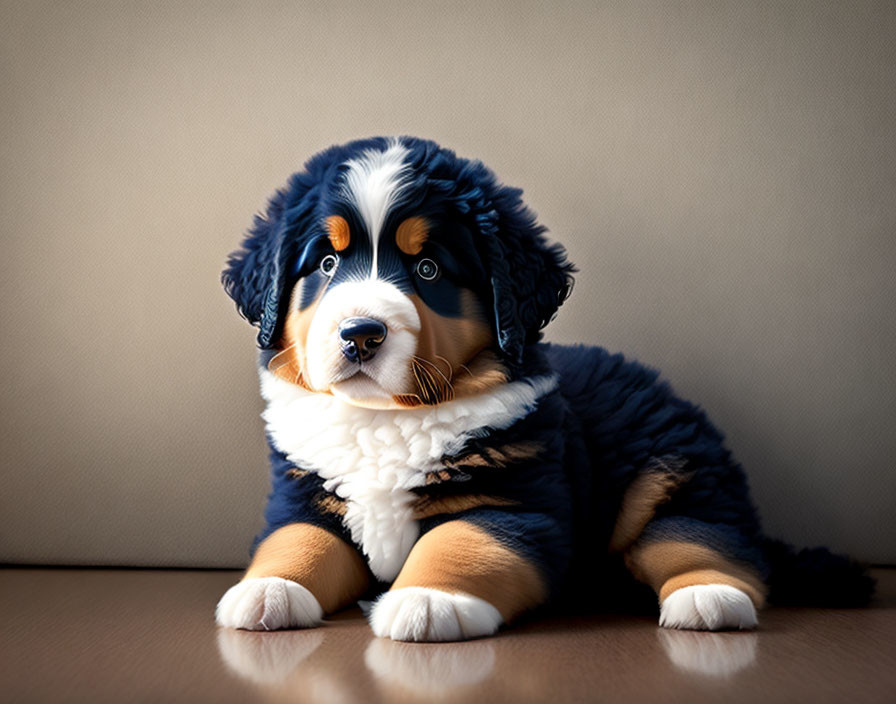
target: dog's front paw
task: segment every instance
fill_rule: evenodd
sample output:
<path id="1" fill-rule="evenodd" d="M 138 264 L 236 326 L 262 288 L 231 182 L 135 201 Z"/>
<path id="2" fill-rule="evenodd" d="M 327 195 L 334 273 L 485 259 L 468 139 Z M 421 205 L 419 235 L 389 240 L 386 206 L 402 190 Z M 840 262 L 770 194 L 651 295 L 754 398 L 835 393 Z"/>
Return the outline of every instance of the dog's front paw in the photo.
<path id="1" fill-rule="evenodd" d="M 310 627 L 319 624 L 324 613 L 316 598 L 306 588 L 295 582 L 277 577 L 265 577 L 244 580 L 230 588 L 219 601 L 216 610 L 216 622 L 221 626 L 250 630 L 272 630 Z"/>
<path id="2" fill-rule="evenodd" d="M 494 634 L 504 620 L 496 608 L 482 599 L 462 593 L 450 593 L 423 587 L 407 587 L 385 593 L 375 604 L 370 615 L 370 623 L 375 635 L 401 641 L 456 641 Z"/>
<path id="3" fill-rule="evenodd" d="M 700 630 L 749 629 L 755 628 L 757 624 L 756 610 L 749 596 L 741 590 L 729 585 L 711 584 L 709 585 L 694 585 L 681 588 L 671 593 L 662 603 L 659 625 L 668 628 Z"/>

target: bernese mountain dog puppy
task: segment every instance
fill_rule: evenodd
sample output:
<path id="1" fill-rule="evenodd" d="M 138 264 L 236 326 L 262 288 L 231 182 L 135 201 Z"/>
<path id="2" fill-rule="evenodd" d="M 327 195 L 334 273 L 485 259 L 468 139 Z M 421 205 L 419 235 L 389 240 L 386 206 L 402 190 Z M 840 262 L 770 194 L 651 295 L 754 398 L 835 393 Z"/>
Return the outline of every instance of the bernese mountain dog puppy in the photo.
<path id="1" fill-rule="evenodd" d="M 259 328 L 260 373 L 273 485 L 249 569 L 217 604 L 220 626 L 265 630 L 308 627 L 366 595 L 377 596 L 368 618 L 376 635 L 410 641 L 446 641 L 484 636 L 545 603 L 593 603 L 623 571 L 655 591 L 664 628 L 752 629 L 771 588 L 810 603 L 816 594 L 858 604 L 870 595 L 870 579 L 854 564 L 820 549 L 795 555 L 786 545 L 764 539 L 742 470 L 700 408 L 677 397 L 655 371 L 598 347 L 542 344 L 541 331 L 571 293 L 573 268 L 561 246 L 550 243 L 517 189 L 502 185 L 487 167 L 426 140 L 404 137 L 366 139 L 327 149 L 310 159 L 257 217 L 240 250 L 231 255 L 222 280 L 242 315 Z"/>

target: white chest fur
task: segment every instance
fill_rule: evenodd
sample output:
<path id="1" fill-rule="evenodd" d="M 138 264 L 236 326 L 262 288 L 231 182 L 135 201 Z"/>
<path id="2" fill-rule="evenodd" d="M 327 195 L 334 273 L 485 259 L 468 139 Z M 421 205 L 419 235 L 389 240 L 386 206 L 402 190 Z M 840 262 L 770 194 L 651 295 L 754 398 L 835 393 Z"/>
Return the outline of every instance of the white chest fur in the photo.
<path id="1" fill-rule="evenodd" d="M 544 377 L 502 385 L 480 395 L 421 409 L 378 410 L 355 407 L 329 395 L 312 393 L 278 378 L 263 368 L 260 373 L 262 394 L 268 405 L 262 416 L 275 446 L 297 466 L 314 472 L 324 479 L 324 488 L 347 501 L 343 521 L 353 539 L 362 548 L 374 576 L 384 581 L 394 580 L 418 536 L 419 527 L 411 512 L 414 495 L 410 490 L 425 483 L 426 473 L 440 468 L 440 457 L 459 451 L 465 442 L 488 428 L 504 429 L 532 411 L 540 397 L 557 386 L 555 377 Z"/>

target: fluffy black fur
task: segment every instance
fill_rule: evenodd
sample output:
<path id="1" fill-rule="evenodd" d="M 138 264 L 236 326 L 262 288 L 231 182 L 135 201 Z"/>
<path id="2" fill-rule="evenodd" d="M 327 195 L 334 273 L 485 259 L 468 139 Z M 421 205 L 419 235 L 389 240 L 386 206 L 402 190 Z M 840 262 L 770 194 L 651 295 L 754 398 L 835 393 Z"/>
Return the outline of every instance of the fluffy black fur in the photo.
<path id="1" fill-rule="evenodd" d="M 539 399 L 537 407 L 507 429 L 484 428 L 452 456 L 441 458 L 445 468 L 443 479 L 416 490 L 423 497 L 454 493 L 499 496 L 514 502 L 512 508 L 482 508 L 421 520 L 421 534 L 447 520 L 459 518 L 478 524 L 539 567 L 555 595 L 600 582 L 620 568 L 618 557 L 607 556 L 607 547 L 626 490 L 643 472 L 666 471 L 681 478 L 680 488 L 655 514 L 638 541 L 683 540 L 707 546 L 735 562 L 748 565 L 770 585 L 773 602 L 859 606 L 870 599 L 874 583 L 858 564 L 821 548 L 799 551 L 763 536 L 742 469 L 724 445 L 723 437 L 699 407 L 677 397 L 655 371 L 598 347 L 569 347 L 538 344 L 540 332 L 571 292 L 573 268 L 560 245 L 548 242 L 533 213 L 523 205 L 520 190 L 501 185 L 489 169 L 426 140 L 401 138 L 408 151 L 409 195 L 394 208 L 394 222 L 419 211 L 445 213 L 472 233 L 473 252 L 486 275 L 479 293 L 493 325 L 497 349 L 517 381 L 557 374 L 558 388 Z M 326 238 L 322 220 L 341 205 L 339 184 L 348 160 L 372 149 L 386 149 L 389 140 L 376 138 L 333 147 L 312 158 L 270 201 L 265 216 L 257 216 L 242 249 L 231 255 L 222 280 L 243 316 L 259 327 L 258 344 L 263 351 L 277 347 L 289 292 L 304 261 Z M 302 472 L 272 443 L 273 488 L 262 538 L 289 522 L 303 521 L 319 525 L 353 542 L 337 517 L 318 508 L 322 484 L 313 471 Z M 539 452 L 523 459 L 501 460 L 503 449 L 522 443 L 537 444 Z"/>

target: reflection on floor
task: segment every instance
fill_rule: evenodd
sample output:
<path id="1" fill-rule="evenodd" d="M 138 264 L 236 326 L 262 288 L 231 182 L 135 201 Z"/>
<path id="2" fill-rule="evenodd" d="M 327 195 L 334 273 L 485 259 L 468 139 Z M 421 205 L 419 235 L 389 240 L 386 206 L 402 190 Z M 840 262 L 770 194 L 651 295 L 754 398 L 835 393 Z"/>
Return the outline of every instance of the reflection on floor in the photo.
<path id="1" fill-rule="evenodd" d="M 8 701 L 88 700 L 343 702 L 585 701 L 896 701 L 896 570 L 878 570 L 879 596 L 873 608 L 862 610 L 774 609 L 763 612 L 759 631 L 747 633 L 705 633 L 659 629 L 652 618 L 614 615 L 534 621 L 488 639 L 456 644 L 409 644 L 374 638 L 357 608 L 337 615 L 320 628 L 306 631 L 255 633 L 214 628 L 212 613 L 217 598 L 237 576 L 234 572 L 139 570 L 9 569 L 0 571 L 0 691 Z"/>

